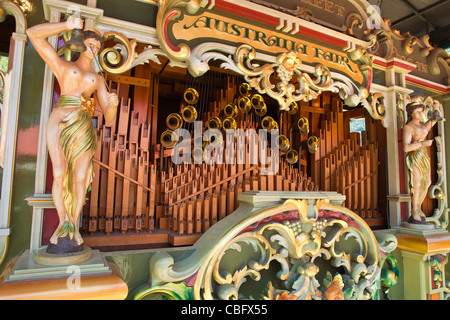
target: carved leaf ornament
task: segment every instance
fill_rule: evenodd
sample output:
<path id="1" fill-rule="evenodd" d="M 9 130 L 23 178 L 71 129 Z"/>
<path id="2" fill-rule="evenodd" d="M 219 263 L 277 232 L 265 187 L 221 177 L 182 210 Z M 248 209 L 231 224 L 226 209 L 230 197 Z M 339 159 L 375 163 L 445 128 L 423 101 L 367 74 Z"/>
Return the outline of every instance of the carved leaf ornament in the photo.
<path id="1" fill-rule="evenodd" d="M 396 246 L 395 237 L 386 236 L 380 245 L 368 225 L 354 213 L 344 207 L 330 203 L 326 200 L 287 200 L 281 205 L 252 214 L 237 224 L 218 239 L 210 239 L 214 244 L 209 251 L 203 253 L 200 248 L 186 260 L 175 263 L 173 258 L 165 252 L 152 257 L 150 264 L 150 286 L 133 295 L 135 299 L 146 299 L 156 295 L 162 295 L 170 299 L 222 300 L 273 299 L 306 300 L 345 299 L 349 300 L 362 299 L 372 299 L 378 296 L 383 259 L 380 251 L 391 250 Z M 212 237 L 214 226 L 212 231 L 203 236 Z M 395 284 L 395 279 L 384 283 Z"/>
<path id="2" fill-rule="evenodd" d="M 245 75 L 244 77 L 247 82 L 261 94 L 267 94 L 279 102 L 280 110 L 289 111 L 291 103 L 302 100 L 307 101 L 317 98 L 323 90 L 328 89 L 332 83 L 330 71 L 325 66 L 318 64 L 315 65 L 314 79 L 308 74 L 301 71 L 299 67 L 302 63 L 297 53 L 290 51 L 277 56 L 275 64 L 265 64 L 262 66 L 252 63 L 256 56 L 256 50 L 248 45 L 241 45 L 236 51 L 235 57 L 237 66 Z M 275 75 L 279 80 L 275 85 L 271 82 Z"/>

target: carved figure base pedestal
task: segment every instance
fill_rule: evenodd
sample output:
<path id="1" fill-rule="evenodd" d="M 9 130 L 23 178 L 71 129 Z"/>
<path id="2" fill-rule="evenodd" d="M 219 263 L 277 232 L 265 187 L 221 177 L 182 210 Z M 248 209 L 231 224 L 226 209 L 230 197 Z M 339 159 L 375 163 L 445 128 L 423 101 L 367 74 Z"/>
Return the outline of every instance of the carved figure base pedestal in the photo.
<path id="1" fill-rule="evenodd" d="M 57 244 L 50 244 L 45 248 L 41 249 L 37 252 L 34 257 L 34 262 L 38 264 L 45 265 L 71 265 L 81 263 L 86 261 L 90 259 L 92 255 L 92 250 L 88 247 L 82 245 L 78 245 L 74 239 L 69 239 L 71 237 L 67 236 L 62 238 L 59 238 Z"/>
<path id="2" fill-rule="evenodd" d="M 47 266 L 54 265 L 60 266 L 67 265 L 72 265 L 80 263 L 87 261 L 91 258 L 92 254 L 91 248 L 87 247 L 83 247 L 81 251 L 70 253 L 64 253 L 60 254 L 52 253 L 48 253 L 48 248 L 41 249 L 37 252 L 34 257 L 34 262 L 41 265 L 49 265 Z"/>
<path id="3" fill-rule="evenodd" d="M 50 265 L 38 264 L 35 262 L 37 254 L 27 250 L 8 264 L 3 272 L 0 276 L 0 300 L 76 300 L 80 299 L 113 300 L 122 300 L 126 298 L 128 294 L 128 287 L 126 283 L 123 279 L 117 266 L 113 263 L 107 261 L 98 250 L 92 250 L 86 246 L 86 248 L 92 256 L 87 261 L 80 263 L 76 263 L 69 265 Z M 41 256 L 48 255 L 45 246 L 40 253 Z M 73 257 L 78 254 L 72 254 Z"/>
<path id="4" fill-rule="evenodd" d="M 436 228 L 437 227 L 433 224 L 426 223 L 424 224 L 411 223 L 407 222 L 403 222 L 401 225 L 402 227 L 416 230 L 420 230 L 424 231 L 435 230 Z"/>

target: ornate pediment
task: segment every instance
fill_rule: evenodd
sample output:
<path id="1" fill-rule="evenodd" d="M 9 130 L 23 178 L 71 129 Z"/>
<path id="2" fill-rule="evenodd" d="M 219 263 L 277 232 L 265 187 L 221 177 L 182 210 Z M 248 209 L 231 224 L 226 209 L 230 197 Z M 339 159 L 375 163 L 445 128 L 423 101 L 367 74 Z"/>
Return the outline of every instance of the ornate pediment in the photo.
<path id="1" fill-rule="evenodd" d="M 383 119 L 384 115 L 367 100 L 371 91 L 372 73 L 372 59 L 366 49 L 372 46 L 372 42 L 359 40 L 354 37 L 330 30 L 296 17 L 291 14 L 269 9 L 261 13 L 261 4 L 253 3 L 249 5 L 247 1 L 230 2 L 226 0 L 207 2 L 176 0 L 165 1 L 160 0 L 157 21 L 157 33 L 161 43 L 161 48 L 170 60 L 170 64 L 187 68 L 192 75 L 199 76 L 209 71 L 211 61 L 219 61 L 222 68 L 230 69 L 244 76 L 251 85 L 261 93 L 266 93 L 271 97 L 278 101 L 281 110 L 289 110 L 289 104 L 293 101 L 314 99 L 323 90 L 338 92 L 348 106 L 356 106 L 360 104 L 367 108 L 372 116 L 377 119 Z M 286 69 L 284 62 L 295 63 Z M 244 8 L 245 3 L 249 8 Z"/>

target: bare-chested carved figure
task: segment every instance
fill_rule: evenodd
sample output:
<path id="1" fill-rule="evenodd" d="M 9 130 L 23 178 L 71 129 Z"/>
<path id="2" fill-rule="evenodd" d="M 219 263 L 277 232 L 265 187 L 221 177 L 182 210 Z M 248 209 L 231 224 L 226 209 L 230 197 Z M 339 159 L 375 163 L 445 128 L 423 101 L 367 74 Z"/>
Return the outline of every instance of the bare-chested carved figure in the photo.
<path id="1" fill-rule="evenodd" d="M 409 172 L 410 188 L 412 196 L 411 211 L 411 216 L 408 220 L 409 223 L 413 223 L 422 224 L 426 223 L 426 217 L 421 208 L 431 182 L 431 174 L 430 159 L 428 155 L 427 148 L 432 145 L 433 140 L 425 140 L 432 127 L 436 124 L 437 120 L 433 117 L 424 123 L 421 122 L 425 108 L 422 103 L 414 102 L 407 105 L 406 108 L 408 115 L 408 119 L 406 124 L 403 129 L 403 138 L 404 150 L 406 154 L 406 165 Z"/>
<path id="2" fill-rule="evenodd" d="M 93 108 L 90 104 L 90 97 L 95 93 L 99 104 L 107 122 L 111 121 L 116 117 L 118 102 L 117 95 L 108 92 L 105 81 L 102 76 L 96 73 L 91 64 L 101 49 L 103 40 L 100 34 L 94 30 L 84 32 L 84 43 L 88 50 L 81 52 L 77 61 L 66 61 L 59 57 L 57 53 L 47 40 L 47 38 L 70 30 L 83 28 L 83 20 L 76 18 L 71 18 L 67 21 L 58 23 L 46 23 L 34 26 L 27 30 L 27 34 L 36 50 L 51 70 L 60 85 L 61 95 L 50 115 L 46 129 L 47 146 L 53 167 L 53 179 L 52 194 L 54 203 L 58 213 L 59 225 L 49 241 L 54 244 L 58 243 L 58 239 L 68 236 L 80 245 L 84 240 L 79 232 L 79 218 L 85 199 L 86 192 L 93 178 L 92 160 L 97 144 L 97 136 L 92 123 Z"/>

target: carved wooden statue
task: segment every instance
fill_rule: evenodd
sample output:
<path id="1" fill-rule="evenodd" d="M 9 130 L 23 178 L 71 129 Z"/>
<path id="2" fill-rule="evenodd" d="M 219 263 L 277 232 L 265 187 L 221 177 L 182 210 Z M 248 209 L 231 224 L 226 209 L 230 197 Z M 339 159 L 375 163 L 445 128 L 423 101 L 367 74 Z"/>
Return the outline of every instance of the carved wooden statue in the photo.
<path id="1" fill-rule="evenodd" d="M 409 223 L 426 224 L 426 217 L 421 208 L 431 182 L 431 174 L 430 159 L 428 155 L 427 147 L 432 145 L 433 140 L 425 140 L 429 132 L 439 119 L 439 110 L 435 108 L 435 111 L 430 119 L 424 123 L 422 122 L 425 106 L 418 101 L 407 104 L 406 109 L 408 117 L 407 122 L 403 129 L 403 136 L 404 150 L 406 154 L 406 165 L 409 171 L 410 189 L 412 196 L 411 211 L 411 215 L 408 221 Z"/>
<path id="2" fill-rule="evenodd" d="M 70 18 L 67 22 L 39 24 L 28 29 L 27 33 L 36 50 L 51 70 L 59 83 L 61 91 L 61 95 L 48 120 L 46 131 L 47 146 L 53 167 L 53 179 L 52 194 L 54 203 L 58 213 L 59 225 L 49 241 L 53 244 L 57 244 L 60 238 L 69 237 L 70 241 L 75 240 L 77 245 L 81 245 L 83 240 L 78 227 L 80 213 L 84 204 L 86 192 L 93 178 L 92 160 L 97 144 L 97 136 L 92 123 L 92 118 L 94 107 L 90 103 L 90 97 L 95 93 L 106 121 L 111 121 L 116 117 L 118 102 L 117 95 L 108 92 L 105 81 L 102 76 L 96 73 L 90 65 L 102 48 L 103 40 L 100 33 L 95 30 L 84 30 L 84 44 L 87 49 L 81 53 L 76 61 L 66 61 L 59 57 L 57 53 L 47 40 L 48 37 L 71 30 L 83 28 L 83 20 L 76 18 Z"/>

